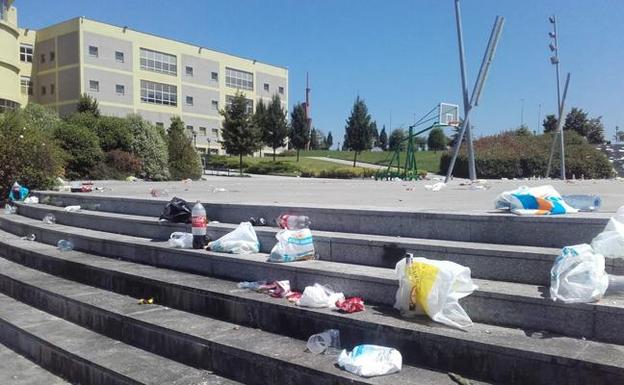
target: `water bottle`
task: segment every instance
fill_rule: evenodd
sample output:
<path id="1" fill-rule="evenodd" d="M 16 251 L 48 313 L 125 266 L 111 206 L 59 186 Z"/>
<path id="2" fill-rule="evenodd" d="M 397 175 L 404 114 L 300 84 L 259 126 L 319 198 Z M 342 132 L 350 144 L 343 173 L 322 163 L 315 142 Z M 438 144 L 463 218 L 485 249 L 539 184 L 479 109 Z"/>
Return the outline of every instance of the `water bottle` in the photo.
<path id="1" fill-rule="evenodd" d="M 62 239 L 57 242 L 57 246 L 58 250 L 63 251 L 72 251 L 74 246 L 72 242 L 68 240 L 67 240 Z"/>
<path id="2" fill-rule="evenodd" d="M 29 234 L 20 238 L 23 240 L 32 241 L 34 241 L 36 240 L 36 238 L 35 234 Z"/>
<path id="3" fill-rule="evenodd" d="M 207 222 L 206 213 L 205 209 L 198 199 L 191 212 L 192 219 L 193 249 L 203 249 L 206 245 L 206 230 Z"/>
<path id="4" fill-rule="evenodd" d="M 335 329 L 330 329 L 321 333 L 310 336 L 308 340 L 307 345 L 308 350 L 314 354 L 320 354 L 324 352 L 327 354 L 335 354 L 340 348 L 340 341 L 339 330 Z"/>
<path id="5" fill-rule="evenodd" d="M 306 228 L 310 226 L 311 222 L 308 216 L 283 214 L 277 218 L 276 222 L 279 227 L 285 229 L 294 230 Z"/>
<path id="6" fill-rule="evenodd" d="M 48 224 L 54 224 L 56 223 L 56 219 L 54 215 L 49 213 L 42 219 L 43 223 Z"/>
<path id="7" fill-rule="evenodd" d="M 570 206 L 581 211 L 597 211 L 601 206 L 602 202 L 600 196 L 596 195 L 563 195 L 562 197 L 565 202 Z"/>

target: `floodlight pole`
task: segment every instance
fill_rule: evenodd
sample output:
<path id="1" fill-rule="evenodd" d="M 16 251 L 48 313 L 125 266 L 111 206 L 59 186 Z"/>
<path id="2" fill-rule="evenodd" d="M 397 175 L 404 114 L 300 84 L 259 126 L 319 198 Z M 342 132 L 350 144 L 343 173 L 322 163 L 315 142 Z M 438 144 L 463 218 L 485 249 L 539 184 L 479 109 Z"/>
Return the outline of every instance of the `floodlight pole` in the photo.
<path id="1" fill-rule="evenodd" d="M 561 170 L 561 180 L 566 180 L 565 171 L 565 151 L 564 138 L 563 125 L 560 124 L 563 117 L 563 111 L 561 107 L 563 103 L 560 91 L 560 74 L 558 50 L 558 36 L 556 16 L 554 15 L 548 18 L 553 27 L 553 32 L 549 33 L 549 35 L 553 40 L 554 44 L 550 43 L 550 48 L 554 55 L 550 58 L 551 64 L 555 65 L 556 72 L 557 92 L 558 120 L 558 129 L 554 135 L 553 142 L 557 141 L 557 136 L 559 136 L 560 142 Z M 549 177 L 551 169 L 553 155 L 554 155 L 555 144 L 553 143 L 547 169 L 546 177 Z M 568 81 L 569 79 L 569 73 L 568 75 Z"/>

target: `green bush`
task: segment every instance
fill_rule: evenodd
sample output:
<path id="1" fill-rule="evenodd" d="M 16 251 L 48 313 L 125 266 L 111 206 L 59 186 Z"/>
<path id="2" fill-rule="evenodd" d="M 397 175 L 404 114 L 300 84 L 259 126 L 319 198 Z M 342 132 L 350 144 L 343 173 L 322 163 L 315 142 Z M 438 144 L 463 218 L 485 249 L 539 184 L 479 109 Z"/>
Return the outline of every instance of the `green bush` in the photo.
<path id="1" fill-rule="evenodd" d="M 86 178 L 91 177 L 90 171 L 95 166 L 104 158 L 100 147 L 98 138 L 94 132 L 87 127 L 75 125 L 71 123 L 63 122 L 54 130 L 54 135 L 62 149 L 66 152 L 66 167 L 65 174 L 67 178 L 74 179 Z"/>
<path id="2" fill-rule="evenodd" d="M 125 118 L 102 116 L 98 120 L 95 126 L 95 131 L 99 139 L 102 150 L 106 152 L 113 150 L 119 150 L 127 152 L 131 151 L 133 143 L 133 136 L 131 131 Z"/>
<path id="3" fill-rule="evenodd" d="M 187 179 L 198 179 L 202 174 L 201 160 L 198 153 L 195 149 L 192 144 L 191 138 L 186 134 L 183 121 L 178 117 L 171 118 L 171 124 L 169 128 L 167 140 L 169 161 L 169 170 L 172 179 L 176 180 Z"/>
<path id="4" fill-rule="evenodd" d="M 279 161 L 275 162 L 260 162 L 252 165 L 245 168 L 245 172 L 253 174 L 291 174 L 295 173 L 299 171 L 298 167 L 292 163 L 286 162 Z"/>
<path id="5" fill-rule="evenodd" d="M 321 170 L 316 177 L 323 178 L 342 179 L 365 178 L 369 178 L 375 175 L 375 170 L 371 169 L 363 168 L 352 168 L 337 168 L 333 169 Z"/>
<path id="6" fill-rule="evenodd" d="M 515 178 L 542 176 L 546 174 L 548 160 L 553 138 L 552 134 L 536 135 L 518 135 L 512 131 L 500 134 L 484 137 L 474 142 L 476 157 L 475 161 L 477 170 L 477 175 L 482 178 Z M 567 131 L 565 135 L 566 147 L 566 178 L 581 177 L 596 179 L 613 177 L 613 169 L 606 156 L 587 142 L 584 138 L 574 132 Z M 453 175 L 460 177 L 468 177 L 468 166 L 465 145 L 457 158 Z M 552 159 L 551 176 L 558 176 L 560 172 L 560 161 L 557 155 Z M 447 170 L 452 154 L 448 153 L 443 155 L 440 161 L 440 170 Z"/>
<path id="7" fill-rule="evenodd" d="M 138 174 L 142 178 L 156 181 L 169 179 L 168 158 L 168 150 L 164 135 L 161 129 L 142 119 L 140 115 L 132 114 L 126 117 L 127 123 L 133 137 L 132 147 L 131 152 L 141 160 L 142 166 Z"/>
<path id="8" fill-rule="evenodd" d="M 206 164 L 208 168 L 221 169 L 238 169 L 239 165 L 239 159 L 237 158 L 225 156 L 215 155 L 211 155 L 208 159 Z M 249 165 L 247 162 L 243 161 L 243 168 L 247 168 Z"/>

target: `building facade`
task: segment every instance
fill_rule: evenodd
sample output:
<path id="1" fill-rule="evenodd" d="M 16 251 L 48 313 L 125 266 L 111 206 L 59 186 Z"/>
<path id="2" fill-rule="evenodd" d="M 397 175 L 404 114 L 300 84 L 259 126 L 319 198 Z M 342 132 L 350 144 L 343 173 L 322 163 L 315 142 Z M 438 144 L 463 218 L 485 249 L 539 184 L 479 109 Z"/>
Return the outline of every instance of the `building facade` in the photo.
<path id="1" fill-rule="evenodd" d="M 167 128 L 172 116 L 181 116 L 199 152 L 223 153 L 219 141 L 222 119 L 219 112 L 237 92 L 242 92 L 249 100 L 251 111 L 259 98 L 268 101 L 275 94 L 280 96 L 285 109 L 288 105 L 288 69 L 219 52 L 205 48 L 80 17 L 35 31 L 18 27 L 16 8 L 11 6 L 12 0 L 0 0 L 3 9 L 0 34 L 0 102 L 10 108 L 34 102 L 54 108 L 62 117 L 74 113 L 80 95 L 85 93 L 97 99 L 102 114 L 122 117 L 135 112 L 147 120 Z"/>

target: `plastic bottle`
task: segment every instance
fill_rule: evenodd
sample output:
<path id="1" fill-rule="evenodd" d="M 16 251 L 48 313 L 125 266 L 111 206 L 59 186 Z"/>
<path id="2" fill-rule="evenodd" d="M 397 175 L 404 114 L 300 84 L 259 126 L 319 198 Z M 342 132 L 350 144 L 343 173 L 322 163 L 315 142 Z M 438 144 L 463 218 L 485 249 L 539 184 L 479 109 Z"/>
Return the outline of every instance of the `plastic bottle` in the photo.
<path id="1" fill-rule="evenodd" d="M 31 241 L 35 241 L 36 240 L 36 236 L 33 234 L 29 234 L 20 238 L 23 240 Z"/>
<path id="2" fill-rule="evenodd" d="M 597 211 L 601 206 L 602 201 L 600 196 L 596 195 L 563 195 L 562 198 L 568 205 L 581 211 Z"/>
<path id="3" fill-rule="evenodd" d="M 4 211 L 5 215 L 9 215 L 14 214 L 16 213 L 17 209 L 16 207 L 9 204 L 7 204 L 5 205 L 5 209 Z"/>
<path id="4" fill-rule="evenodd" d="M 68 240 L 67 240 L 62 239 L 57 242 L 57 246 L 58 250 L 63 251 L 69 251 L 73 250 L 74 246 L 72 242 Z"/>
<path id="5" fill-rule="evenodd" d="M 206 245 L 206 230 L 207 222 L 206 213 L 205 209 L 198 199 L 191 212 L 192 219 L 193 249 L 203 249 Z"/>
<path id="6" fill-rule="evenodd" d="M 52 214 L 48 214 L 42 219 L 43 223 L 48 224 L 54 224 L 56 223 L 56 219 L 54 215 Z"/>
<path id="7" fill-rule="evenodd" d="M 340 348 L 340 341 L 339 330 L 335 329 L 330 329 L 321 333 L 310 336 L 308 340 L 307 345 L 308 350 L 314 354 L 320 354 L 324 352 L 327 354 L 337 354 Z"/>
<path id="8" fill-rule="evenodd" d="M 296 215 L 282 214 L 277 218 L 276 222 L 279 227 L 285 229 L 294 230 L 306 228 L 310 226 L 311 222 L 308 216 Z"/>

